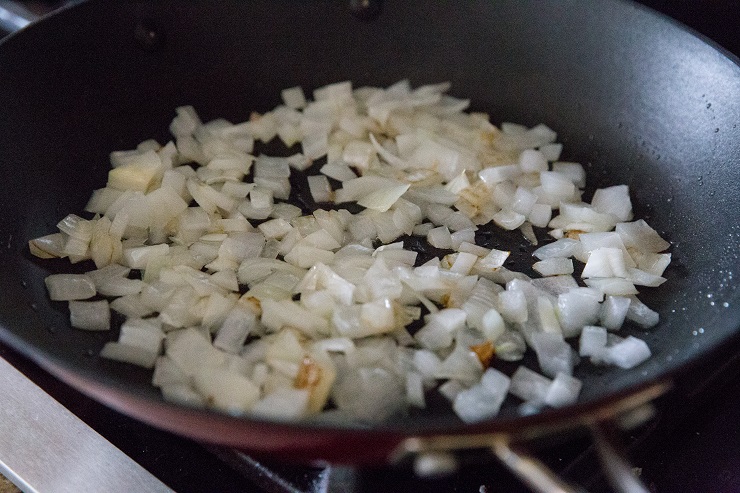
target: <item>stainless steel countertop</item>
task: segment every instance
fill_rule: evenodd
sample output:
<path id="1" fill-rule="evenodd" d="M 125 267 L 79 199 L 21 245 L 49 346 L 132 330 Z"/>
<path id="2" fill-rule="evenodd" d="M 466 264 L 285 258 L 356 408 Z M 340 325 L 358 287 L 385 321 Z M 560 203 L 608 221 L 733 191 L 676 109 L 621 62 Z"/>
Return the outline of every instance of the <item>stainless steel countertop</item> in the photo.
<path id="1" fill-rule="evenodd" d="M 70 412 L 6 361 L 0 357 L 0 394 L 3 398 L 0 408 L 0 472 L 7 477 L 24 492 L 65 492 L 76 493 L 84 491 L 107 492 L 168 492 L 173 491 Z"/>

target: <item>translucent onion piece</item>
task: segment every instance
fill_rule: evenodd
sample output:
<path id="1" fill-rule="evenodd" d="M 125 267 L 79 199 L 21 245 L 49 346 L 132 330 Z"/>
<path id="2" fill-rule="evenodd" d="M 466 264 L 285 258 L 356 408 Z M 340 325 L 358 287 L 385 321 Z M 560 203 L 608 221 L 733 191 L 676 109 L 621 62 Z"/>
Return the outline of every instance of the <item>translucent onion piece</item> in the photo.
<path id="1" fill-rule="evenodd" d="M 73 327 L 85 330 L 96 331 L 105 331 L 110 329 L 110 310 L 108 300 L 100 300 L 98 301 L 69 301 L 70 319 L 70 323 Z"/>
<path id="2" fill-rule="evenodd" d="M 50 299 L 57 301 L 83 300 L 95 296 L 96 290 L 93 280 L 89 276 L 82 274 L 53 274 L 45 278 L 45 282 Z"/>
<path id="3" fill-rule="evenodd" d="M 594 191 L 590 204 L 582 201 L 586 169 L 579 163 L 560 161 L 563 150 L 551 128 L 504 123 L 498 130 L 483 113 L 465 113 L 470 101 L 445 95 L 450 83 L 432 84 L 413 89 L 407 79 L 386 88 L 354 87 L 350 81 L 333 83 L 306 93 L 298 86 L 281 91 L 283 105 L 235 124 L 220 118 L 203 123 L 193 106 L 179 106 L 169 128 L 174 138 L 164 145 L 150 139 L 129 150 L 112 151 L 108 185 L 94 191 L 85 209 L 95 217 L 69 214 L 57 224 L 60 232 L 29 241 L 30 253 L 41 258 L 68 257 L 71 263 L 91 260 L 97 267 L 86 274 L 54 274 L 45 281 L 51 300 L 69 301 L 71 325 L 88 331 L 110 328 L 110 308 L 125 316 L 117 342 L 107 342 L 100 356 L 155 369 L 152 380 L 166 399 L 234 414 L 250 413 L 274 420 L 296 420 L 323 412 L 323 418 L 369 423 L 390 418 L 410 406 L 425 407 L 428 392 L 436 387 L 465 423 L 495 417 L 509 393 L 521 400 L 520 413 L 576 403 L 583 383 L 571 376 L 580 354 L 595 363 L 632 369 L 651 355 L 644 340 L 614 334 L 626 323 L 647 329 L 659 323 L 659 315 L 636 297 L 638 286 L 658 287 L 670 276 L 668 243 L 642 219 L 634 220 L 628 186 L 619 184 Z M 491 226 L 513 231 L 534 246 L 542 240 L 541 227 L 553 238 L 534 251 L 531 277 L 508 266 L 509 252 L 476 245 L 479 234 L 489 234 Z M 255 141 L 268 142 L 277 138 L 288 147 L 300 144 L 302 152 L 286 157 L 253 154 Z M 520 366 L 510 377 L 488 365 L 522 360 L 529 346 L 537 355 L 539 372 Z M 290 188 L 295 179 L 308 182 L 309 202 L 355 205 L 305 214 L 306 200 Z M 428 244 L 445 252 L 418 265 L 419 252 L 408 248 L 407 234 L 426 238 Z M 421 328 L 414 332 L 408 325 L 421 318 L 427 309 Z M 296 175 L 315 164 L 306 180 Z"/>

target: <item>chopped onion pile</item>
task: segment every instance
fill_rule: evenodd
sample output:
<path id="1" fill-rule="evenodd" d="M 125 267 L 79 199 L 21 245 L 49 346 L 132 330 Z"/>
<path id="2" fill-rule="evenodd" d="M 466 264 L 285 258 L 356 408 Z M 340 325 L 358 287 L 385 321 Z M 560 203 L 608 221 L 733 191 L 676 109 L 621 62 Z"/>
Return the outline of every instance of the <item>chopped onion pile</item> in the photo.
<path id="1" fill-rule="evenodd" d="M 72 326 L 87 330 L 109 330 L 111 309 L 126 317 L 117 341 L 105 344 L 101 356 L 154 369 L 153 381 L 167 399 L 235 414 L 249 413 L 275 419 L 296 419 L 317 414 L 367 422 L 382 420 L 410 406 L 424 408 L 427 394 L 436 387 L 463 421 L 473 422 L 495 416 L 509 394 L 522 401 L 522 411 L 569 405 L 577 401 L 582 383 L 571 375 L 579 359 L 631 369 L 651 356 L 645 341 L 615 334 L 627 320 L 645 329 L 658 323 L 658 314 L 637 299 L 638 286 L 657 287 L 670 260 L 669 244 L 643 220 L 634 221 L 627 185 L 598 189 L 589 204 L 581 200 L 586 174 L 581 164 L 561 161 L 555 132 L 543 124 L 530 128 L 510 123 L 494 126 L 485 114 L 464 112 L 470 102 L 446 95 L 448 83 L 411 88 L 406 80 L 384 89 L 337 83 L 315 90 L 311 101 L 299 86 L 282 91 L 283 105 L 238 125 L 219 119 L 203 124 L 192 107 L 179 107 L 169 129 L 175 138 L 163 146 L 150 139 L 133 150 L 112 152 L 107 186 L 94 191 L 86 207 L 89 220 L 71 213 L 58 224 L 59 232 L 28 242 L 32 253 L 42 258 L 68 257 L 72 263 L 91 259 L 97 268 L 85 274 L 54 274 L 45 280 L 52 300 L 68 301 Z M 476 245 L 476 230 L 490 222 L 505 230 L 518 230 L 535 245 L 535 228 L 546 228 L 553 240 L 534 250 L 536 278 L 506 268 L 509 252 Z M 318 172 L 307 177 L 309 195 L 324 207 L 310 213 L 291 203 L 291 178 L 311 166 Z M 420 263 L 402 239 L 417 235 L 448 254 Z M 539 368 L 520 367 L 511 376 L 497 370 L 495 361 L 519 361 L 529 348 L 536 354 Z M 288 148 L 301 147 L 287 158 L 255 153 L 255 144 L 277 138 Z"/>

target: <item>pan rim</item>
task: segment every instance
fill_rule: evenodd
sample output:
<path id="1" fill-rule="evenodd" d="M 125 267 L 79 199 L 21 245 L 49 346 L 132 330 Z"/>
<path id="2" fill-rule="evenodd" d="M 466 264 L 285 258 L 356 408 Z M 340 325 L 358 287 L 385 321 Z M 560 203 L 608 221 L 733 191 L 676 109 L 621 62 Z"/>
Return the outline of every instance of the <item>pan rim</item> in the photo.
<path id="1" fill-rule="evenodd" d="M 473 432 L 480 427 L 487 428 L 495 423 L 500 424 L 502 428 L 511 425 L 515 422 L 524 424 L 529 423 L 535 423 L 574 412 L 585 412 L 586 408 L 591 409 L 599 402 L 610 399 L 610 394 L 590 401 L 576 404 L 563 409 L 549 409 L 532 417 L 497 418 L 475 425 L 459 425 L 467 432 Z M 212 410 L 206 410 L 207 416 L 225 416 L 231 423 L 233 418 L 240 422 L 248 422 L 257 425 L 286 427 L 310 430 L 337 430 L 352 431 L 395 434 L 410 432 L 407 426 L 402 429 L 391 426 L 372 427 L 370 431 L 353 427 L 338 427 L 316 423 L 308 424 L 305 429 L 301 423 L 292 423 L 288 424 L 271 421 L 264 421 L 248 417 L 232 418 Z M 11 341 L 9 344 L 56 376 L 64 380 L 67 369 L 52 357 L 47 359 L 41 357 L 22 344 L 18 346 Z M 670 18 L 629 0 L 613 0 L 618 2 L 634 4 L 653 13 L 664 17 L 682 29 L 697 37 L 727 58 L 740 69 L 740 59 L 727 51 L 722 47 L 680 23 Z M 691 366 L 697 362 L 695 358 L 682 366 L 667 370 L 664 375 L 657 376 L 675 377 L 686 370 L 685 366 Z M 706 357 L 720 344 L 726 343 L 726 340 L 716 340 L 714 346 L 697 356 Z M 176 409 L 190 409 L 162 401 L 167 407 L 171 406 Z M 740 326 L 736 325 L 735 331 L 731 338 L 736 338 L 740 330 Z M 203 410 L 194 410 L 198 414 L 203 414 Z M 734 296 L 735 300 L 740 300 L 740 296 Z M 0 330 L 0 334 L 5 334 L 6 330 Z M 130 397 L 137 397 L 134 393 L 130 393 Z M 438 431 L 433 429 L 427 431 L 434 432 Z M 101 383 L 101 381 L 94 381 L 94 383 Z M 7 41 L 3 40 L 0 46 Z M 630 389 L 624 389 L 625 393 Z M 70 6 L 64 9 L 74 7 Z"/>

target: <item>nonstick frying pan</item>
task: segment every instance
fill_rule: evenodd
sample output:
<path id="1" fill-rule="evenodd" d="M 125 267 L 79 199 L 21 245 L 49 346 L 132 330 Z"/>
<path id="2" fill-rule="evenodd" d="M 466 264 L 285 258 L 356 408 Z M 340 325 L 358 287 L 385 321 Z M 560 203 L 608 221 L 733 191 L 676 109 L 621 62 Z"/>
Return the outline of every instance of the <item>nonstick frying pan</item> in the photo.
<path id="1" fill-rule="evenodd" d="M 4 191 L 0 197 L 0 338 L 62 380 L 118 410 L 159 427 L 203 441 L 292 457 L 354 461 L 384 458 L 401 440 L 414 435 L 504 433 L 525 436 L 576 421 L 589 422 L 610 406 L 657 393 L 721 345 L 736 344 L 740 322 L 740 299 L 735 280 L 739 274 L 740 221 L 740 70 L 737 59 L 662 16 L 630 2 L 610 0 L 424 2 L 414 0 L 386 2 L 380 12 L 353 10 L 350 1 L 111 2 L 89 1 L 61 11 L 0 42 L 0 172 Z M 500 416 L 474 426 L 463 425 L 443 402 L 431 404 L 430 409 L 369 428 L 321 424 L 285 424 L 240 418 L 167 404 L 149 383 L 150 372 L 102 360 L 97 355 L 104 343 L 118 334 L 94 334 L 71 329 L 65 308 L 49 301 L 42 281 L 49 273 L 71 269 L 66 262 L 37 261 L 27 253 L 27 240 L 49 233 L 66 213 L 82 210 L 91 191 L 105 184 L 109 151 L 130 148 L 150 137 L 167 142 L 166 129 L 178 105 L 193 104 L 205 120 L 221 117 L 237 122 L 247 119 L 251 110 L 267 111 L 279 103 L 280 89 L 300 85 L 309 90 L 331 82 L 351 80 L 357 85 L 387 85 L 406 77 L 415 85 L 450 80 L 453 95 L 472 99 L 472 109 L 488 112 L 494 122 L 511 121 L 532 125 L 542 122 L 557 130 L 565 148 L 564 159 L 585 163 L 589 176 L 587 195 L 599 186 L 628 183 L 636 212 L 672 243 L 673 262 L 667 272 L 668 284 L 642 293 L 642 300 L 661 313 L 661 323 L 649 332 L 629 327 L 625 332 L 646 339 L 654 357 L 631 371 L 581 365 L 575 374 L 585 382 L 581 400 L 576 406 L 520 417 L 514 404 L 505 406 Z"/>

